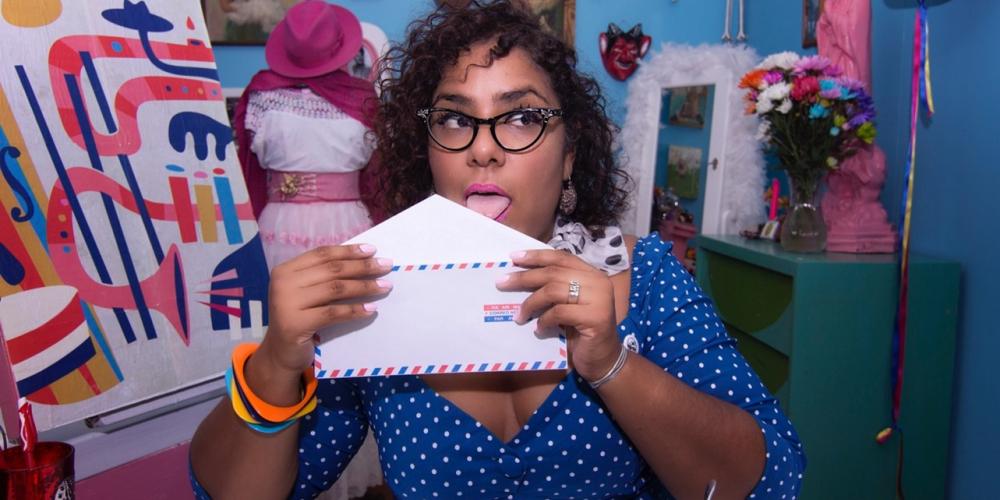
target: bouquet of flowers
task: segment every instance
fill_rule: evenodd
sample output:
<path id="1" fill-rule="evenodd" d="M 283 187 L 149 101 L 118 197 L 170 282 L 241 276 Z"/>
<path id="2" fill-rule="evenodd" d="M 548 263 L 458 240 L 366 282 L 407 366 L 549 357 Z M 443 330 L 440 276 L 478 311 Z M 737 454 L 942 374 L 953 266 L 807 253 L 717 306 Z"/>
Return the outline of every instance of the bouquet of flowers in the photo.
<path id="1" fill-rule="evenodd" d="M 829 170 L 836 169 L 840 162 L 851 156 L 862 146 L 873 142 L 876 130 L 872 122 L 876 115 L 873 100 L 860 81 L 842 76 L 842 71 L 823 56 L 803 57 L 792 52 L 784 52 L 769 56 L 753 70 L 744 75 L 738 86 L 746 90 L 747 114 L 757 114 L 762 119 L 757 136 L 780 161 L 791 179 L 797 195 L 805 197 L 804 202 L 809 203 L 821 178 Z"/>

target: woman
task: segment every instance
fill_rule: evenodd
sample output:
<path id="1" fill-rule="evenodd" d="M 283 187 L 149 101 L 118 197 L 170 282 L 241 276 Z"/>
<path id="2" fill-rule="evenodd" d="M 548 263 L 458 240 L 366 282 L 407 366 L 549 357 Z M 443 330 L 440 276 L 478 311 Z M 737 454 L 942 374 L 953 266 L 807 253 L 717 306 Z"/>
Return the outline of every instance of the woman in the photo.
<path id="1" fill-rule="evenodd" d="M 203 422 L 192 444 L 193 473 L 204 489 L 218 496 L 309 497 L 329 486 L 359 444 L 367 426 L 374 429 L 386 480 L 397 496 L 424 498 L 656 497 L 665 489 L 677 498 L 701 498 L 715 484 L 714 498 L 795 496 L 805 462 L 793 428 L 735 348 L 707 300 L 656 235 L 635 242 L 610 225 L 625 199 L 611 152 L 611 131 L 595 81 L 576 73 L 574 53 L 505 1 L 465 10 L 441 10 L 412 26 L 404 47 L 395 50 L 395 77 L 384 84 L 380 114 L 375 127 L 386 175 L 382 201 L 393 214 L 435 192 L 564 251 L 524 251 L 511 256 L 521 268 L 496 285 L 503 290 L 530 290 L 517 320 L 538 317 L 539 327 L 563 326 L 573 371 L 388 377 L 321 381 L 317 409 L 277 432 L 254 432 L 225 401 Z M 292 409 L 304 406 L 302 376 L 312 362 L 312 334 L 325 325 L 375 315 L 374 298 L 390 290 L 390 263 L 366 245 L 319 248 L 273 270 L 269 332 L 245 366 L 245 389 L 270 404 Z"/>

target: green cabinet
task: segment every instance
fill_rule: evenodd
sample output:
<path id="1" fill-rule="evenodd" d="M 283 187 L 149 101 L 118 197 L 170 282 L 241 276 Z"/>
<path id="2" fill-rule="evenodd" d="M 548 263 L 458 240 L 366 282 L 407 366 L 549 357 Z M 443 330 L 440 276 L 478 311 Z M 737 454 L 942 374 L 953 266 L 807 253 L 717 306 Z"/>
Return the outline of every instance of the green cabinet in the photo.
<path id="1" fill-rule="evenodd" d="M 894 255 L 818 254 L 792 254 L 770 241 L 748 241 L 737 236 L 698 237 L 697 281 L 715 303 L 729 333 L 738 340 L 739 348 L 772 392 L 776 394 L 797 429 L 805 449 L 807 464 L 801 499 L 894 499 L 900 433 L 881 446 L 874 435 L 890 423 L 890 358 L 897 293 L 896 263 Z M 952 391 L 960 269 L 958 263 L 911 255 L 908 324 L 903 395 L 899 422 L 905 434 L 904 465 L 904 491 L 908 499 L 941 499 L 946 497 Z"/>

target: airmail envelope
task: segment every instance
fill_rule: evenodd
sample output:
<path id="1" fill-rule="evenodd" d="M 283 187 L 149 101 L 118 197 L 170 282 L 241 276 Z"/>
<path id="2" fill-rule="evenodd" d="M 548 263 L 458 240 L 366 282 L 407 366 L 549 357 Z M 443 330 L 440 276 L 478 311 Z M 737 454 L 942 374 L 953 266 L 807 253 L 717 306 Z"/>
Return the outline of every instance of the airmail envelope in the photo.
<path id="1" fill-rule="evenodd" d="M 377 257 L 393 259 L 393 271 L 385 277 L 393 283 L 393 290 L 377 301 L 378 313 L 363 321 L 335 325 L 321 331 L 315 358 L 316 377 L 324 378 L 501 371 L 567 369 L 564 340 L 557 335 L 535 336 L 536 320 L 518 326 L 513 320 L 528 292 L 505 292 L 497 290 L 495 283 L 498 276 L 518 270 L 510 262 L 510 254 L 516 250 L 546 249 L 551 247 L 442 197 L 435 195 L 346 242 L 373 244 L 377 249 Z"/>

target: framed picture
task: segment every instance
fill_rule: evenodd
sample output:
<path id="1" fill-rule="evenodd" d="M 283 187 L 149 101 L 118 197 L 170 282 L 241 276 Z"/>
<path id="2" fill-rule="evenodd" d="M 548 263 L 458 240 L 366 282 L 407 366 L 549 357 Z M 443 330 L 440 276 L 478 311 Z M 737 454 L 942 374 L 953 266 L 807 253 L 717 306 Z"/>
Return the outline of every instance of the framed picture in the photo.
<path id="1" fill-rule="evenodd" d="M 706 119 L 705 115 L 707 110 L 708 86 L 693 86 L 689 87 L 678 87 L 671 90 L 667 122 L 674 125 L 700 129 L 704 127 Z"/>
<path id="2" fill-rule="evenodd" d="M 576 0 L 523 0 L 533 13 L 538 16 L 542 27 L 548 31 L 560 37 L 568 46 L 573 47 L 575 39 L 575 10 Z"/>
<path id="3" fill-rule="evenodd" d="M 667 169 L 667 183 L 678 197 L 688 199 L 697 199 L 699 194 L 699 177 L 703 153 L 702 149 L 691 147 L 670 145 L 668 150 Z"/>
<path id="4" fill-rule="evenodd" d="M 570 47 L 574 47 L 575 35 L 575 14 L 576 0 L 513 0 L 514 4 L 529 11 L 538 17 L 543 28 L 559 37 Z M 435 0 L 438 5 L 446 4 L 456 8 L 463 8 L 469 4 L 471 0 Z"/>
<path id="5" fill-rule="evenodd" d="M 209 37 L 213 45 L 263 45 L 276 24 L 283 19 L 287 9 L 302 0 L 201 0 Z"/>
<path id="6" fill-rule="evenodd" d="M 819 18 L 822 11 L 824 0 L 803 0 L 802 29 L 802 47 L 807 48 L 816 47 L 817 43 L 816 36 L 816 29 Z"/>

